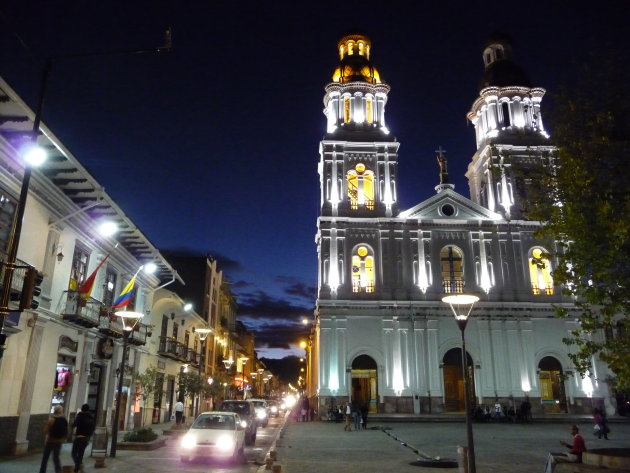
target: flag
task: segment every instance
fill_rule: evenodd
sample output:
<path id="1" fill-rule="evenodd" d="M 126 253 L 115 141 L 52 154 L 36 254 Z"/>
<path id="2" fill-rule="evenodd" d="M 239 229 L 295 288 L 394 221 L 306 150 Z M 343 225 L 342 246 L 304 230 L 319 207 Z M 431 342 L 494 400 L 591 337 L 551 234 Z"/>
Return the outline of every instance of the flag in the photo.
<path id="1" fill-rule="evenodd" d="M 86 300 L 90 297 L 92 292 L 96 276 L 98 271 L 103 265 L 109 257 L 110 255 L 109 253 L 97 266 L 89 277 L 85 279 L 78 289 L 81 297 Z"/>
<path id="2" fill-rule="evenodd" d="M 138 273 L 136 273 L 113 303 L 111 308 L 118 308 L 127 306 L 131 300 L 133 292 L 134 284 Z"/>

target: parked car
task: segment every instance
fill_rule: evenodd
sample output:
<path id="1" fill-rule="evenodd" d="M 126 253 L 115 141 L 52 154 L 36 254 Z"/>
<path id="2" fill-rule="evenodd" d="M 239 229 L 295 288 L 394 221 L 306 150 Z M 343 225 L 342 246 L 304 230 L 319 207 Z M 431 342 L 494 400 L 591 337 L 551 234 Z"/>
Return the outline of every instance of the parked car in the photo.
<path id="1" fill-rule="evenodd" d="M 259 399 L 251 398 L 250 401 L 254 404 L 256 412 L 256 418 L 260 426 L 267 427 L 268 423 L 269 414 L 267 402 L 265 399 Z"/>
<path id="2" fill-rule="evenodd" d="M 241 420 L 246 423 L 245 430 L 245 445 L 253 445 L 256 439 L 257 423 L 255 408 L 253 403 L 249 400 L 224 400 L 218 410 L 224 412 L 232 412 L 238 414 Z"/>
<path id="3" fill-rule="evenodd" d="M 213 411 L 202 413 L 197 417 L 188 431 L 180 440 L 180 457 L 182 462 L 188 462 L 200 457 L 210 458 L 225 458 L 235 461 L 244 461 L 245 427 L 238 414 L 231 412 L 218 412 Z"/>

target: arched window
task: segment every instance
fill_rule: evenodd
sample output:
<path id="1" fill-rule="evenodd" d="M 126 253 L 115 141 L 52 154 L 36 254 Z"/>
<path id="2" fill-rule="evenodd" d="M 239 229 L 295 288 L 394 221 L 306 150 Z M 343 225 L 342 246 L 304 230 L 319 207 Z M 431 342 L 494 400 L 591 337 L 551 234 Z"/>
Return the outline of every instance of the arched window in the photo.
<path id="1" fill-rule="evenodd" d="M 343 103 L 344 111 L 343 109 L 344 115 L 344 123 L 349 123 L 351 118 L 350 107 L 351 103 L 350 102 L 350 97 L 344 97 Z"/>
<path id="2" fill-rule="evenodd" d="M 464 287 L 463 260 L 462 252 L 456 247 L 452 246 L 445 246 L 440 253 L 440 258 L 442 278 L 443 293 L 463 293 Z"/>
<path id="3" fill-rule="evenodd" d="M 551 275 L 551 268 L 549 260 L 543 257 L 544 250 L 540 248 L 532 248 L 529 260 L 529 264 L 530 278 L 533 294 L 538 295 L 543 293 L 547 295 L 553 295 L 553 281 Z"/>
<path id="4" fill-rule="evenodd" d="M 501 104 L 503 119 L 503 124 L 506 128 L 507 127 L 511 125 L 510 115 L 509 106 L 508 102 L 503 101 Z"/>
<path id="5" fill-rule="evenodd" d="M 358 245 L 355 249 L 352 256 L 352 265 L 351 269 L 352 273 L 352 290 L 356 293 L 362 292 L 369 293 L 373 293 L 375 289 L 375 278 L 374 255 L 370 247 L 366 245 Z"/>
<path id="6" fill-rule="evenodd" d="M 347 192 L 351 209 L 356 210 L 360 207 L 370 210 L 374 210 L 374 173 L 366 168 L 364 164 L 358 163 L 355 168 L 349 171 L 347 175 Z"/>
<path id="7" fill-rule="evenodd" d="M 367 97 L 366 102 L 366 120 L 369 124 L 373 123 L 373 101 L 371 97 Z"/>

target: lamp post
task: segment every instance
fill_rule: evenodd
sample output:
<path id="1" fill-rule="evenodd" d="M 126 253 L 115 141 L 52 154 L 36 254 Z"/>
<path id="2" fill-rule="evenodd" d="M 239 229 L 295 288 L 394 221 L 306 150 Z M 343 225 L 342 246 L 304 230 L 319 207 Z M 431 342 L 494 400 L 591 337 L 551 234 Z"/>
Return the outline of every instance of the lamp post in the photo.
<path id="1" fill-rule="evenodd" d="M 473 431 L 472 427 L 471 410 L 469 404 L 469 381 L 467 369 L 467 358 L 465 340 L 465 329 L 471 312 L 474 305 L 480 298 L 474 295 L 458 294 L 443 297 L 442 301 L 449 304 L 461 333 L 462 349 L 462 360 L 464 391 L 464 403 L 466 423 L 467 439 L 467 473 L 476 473 Z"/>
<path id="2" fill-rule="evenodd" d="M 226 370 L 226 372 L 229 377 L 229 372 L 234 362 L 234 361 L 231 357 L 228 359 L 224 359 L 223 362 L 225 366 Z M 225 383 L 225 394 L 224 399 L 228 399 L 228 383 Z"/>
<path id="3" fill-rule="evenodd" d="M 205 341 L 211 330 L 207 328 L 201 328 L 197 329 L 194 329 L 195 334 L 198 336 L 201 343 L 201 350 L 198 367 L 198 371 L 200 378 L 202 375 L 202 360 L 203 362 L 203 371 L 205 374 L 205 360 L 206 356 L 205 347 Z M 200 415 L 199 414 L 199 410 L 201 402 L 201 393 L 199 393 L 197 400 L 196 412 L 196 416 Z"/>
<path id="4" fill-rule="evenodd" d="M 243 400 L 247 399 L 246 398 L 245 374 L 245 372 L 246 363 L 249 359 L 249 357 L 244 356 L 239 358 L 240 362 L 241 370 L 241 385 L 243 393 Z"/>
<path id="5" fill-rule="evenodd" d="M 119 317 L 123 326 L 123 347 L 117 387 L 117 395 L 114 422 L 112 426 L 112 436 L 110 452 L 110 457 L 115 457 L 116 455 L 119 419 L 121 407 L 123 382 L 125 367 L 127 360 L 127 345 L 128 339 L 131 335 L 132 331 L 137 323 L 144 315 L 144 313 L 128 311 L 119 311 L 114 314 Z"/>

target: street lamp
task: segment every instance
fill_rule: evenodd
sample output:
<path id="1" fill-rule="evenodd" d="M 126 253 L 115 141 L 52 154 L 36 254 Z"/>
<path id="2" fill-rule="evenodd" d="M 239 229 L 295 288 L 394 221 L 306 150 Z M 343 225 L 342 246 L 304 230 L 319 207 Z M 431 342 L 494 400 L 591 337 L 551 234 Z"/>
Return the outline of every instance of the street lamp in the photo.
<path id="1" fill-rule="evenodd" d="M 127 360 L 127 342 L 135 326 L 144 315 L 143 313 L 130 311 L 118 311 L 113 314 L 119 317 L 123 327 L 123 344 L 121 362 L 118 375 L 117 395 L 114 422 L 112 426 L 112 438 L 110 452 L 110 457 L 116 457 L 117 440 L 119 425 L 119 420 L 122 398 L 122 393 L 124 373 Z"/>
<path id="2" fill-rule="evenodd" d="M 476 473 L 473 432 L 472 427 L 471 410 L 469 406 L 469 381 L 467 369 L 467 358 L 465 340 L 465 330 L 469 317 L 474 305 L 480 298 L 474 295 L 458 294 L 443 297 L 442 301 L 449 304 L 461 333 L 462 347 L 462 361 L 464 389 L 464 402 L 467 436 L 467 473 Z"/>
<path id="3" fill-rule="evenodd" d="M 234 361 L 231 356 L 229 359 L 224 359 L 223 362 L 225 366 L 226 370 L 226 372 L 229 377 L 229 372 L 234 362 Z M 224 383 L 225 388 L 225 392 L 224 399 L 228 399 L 228 383 Z"/>
<path id="4" fill-rule="evenodd" d="M 241 369 L 241 387 L 243 391 L 243 400 L 246 399 L 245 372 L 246 363 L 249 359 L 249 357 L 245 356 L 239 357 L 239 358 Z"/>
<path id="5" fill-rule="evenodd" d="M 206 356 L 205 347 L 205 341 L 212 329 L 204 328 L 193 329 L 195 334 L 198 336 L 201 343 L 201 350 L 198 367 L 199 376 L 201 377 L 202 373 L 202 361 L 203 359 L 204 370 L 205 374 L 205 360 Z M 199 409 L 201 401 L 201 393 L 199 393 L 197 400 L 196 415 L 199 415 Z"/>

